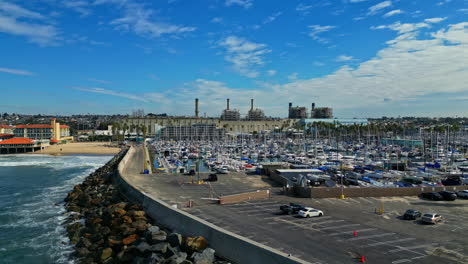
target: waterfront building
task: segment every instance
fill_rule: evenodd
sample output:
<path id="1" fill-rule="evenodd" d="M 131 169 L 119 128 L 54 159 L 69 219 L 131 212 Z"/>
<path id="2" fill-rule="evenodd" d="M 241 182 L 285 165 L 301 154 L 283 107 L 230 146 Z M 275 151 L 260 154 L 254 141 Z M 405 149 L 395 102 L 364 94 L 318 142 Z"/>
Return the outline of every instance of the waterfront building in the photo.
<path id="1" fill-rule="evenodd" d="M 64 143 L 68 141 L 72 141 L 74 139 L 70 135 L 70 130 L 69 126 L 64 125 L 60 125 L 60 123 L 56 122 L 56 119 L 52 119 L 50 124 L 41 124 L 21 125 L 17 125 L 14 129 L 13 133 L 16 138 L 29 138 L 35 140 L 50 140 L 51 143 L 60 143 L 58 142 Z"/>
<path id="2" fill-rule="evenodd" d="M 328 118 L 324 118 L 318 119 L 312 118 L 314 119 L 300 119 L 299 124 L 303 125 L 307 128 L 309 124 L 320 123 L 320 122 L 325 123 L 330 123 L 338 125 L 346 125 L 344 126 L 351 125 L 367 125 L 369 124 L 368 119 L 356 118 L 351 119 L 337 118 L 332 119 Z"/>
<path id="3" fill-rule="evenodd" d="M 218 128 L 213 124 L 196 124 L 189 126 L 170 126 L 159 129 L 159 134 L 160 135 L 156 136 L 162 140 L 220 140 L 224 138 L 226 134 L 226 130 L 222 128 Z"/>
<path id="4" fill-rule="evenodd" d="M 0 134 L 13 134 L 14 127 L 13 126 L 5 125 L 0 125 Z"/>
<path id="5" fill-rule="evenodd" d="M 0 134 L 0 141 L 3 141 L 14 137 L 14 134 Z"/>
<path id="6" fill-rule="evenodd" d="M 45 141 L 38 140 L 34 140 L 29 138 L 12 138 L 6 140 L 0 141 L 0 154 L 24 153 L 29 152 L 34 152 L 43 149 L 49 145 L 47 140 Z"/>

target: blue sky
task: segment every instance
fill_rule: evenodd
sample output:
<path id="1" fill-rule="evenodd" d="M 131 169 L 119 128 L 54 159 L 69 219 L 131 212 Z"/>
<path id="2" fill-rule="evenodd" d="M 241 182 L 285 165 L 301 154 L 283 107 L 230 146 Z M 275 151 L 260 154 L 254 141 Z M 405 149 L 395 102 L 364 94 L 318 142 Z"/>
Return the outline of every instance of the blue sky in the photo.
<path id="1" fill-rule="evenodd" d="M 0 0 L 0 112 L 63 114 L 86 113 L 130 113 L 132 109 L 143 108 L 146 112 L 193 115 L 193 98 L 200 97 L 200 113 L 217 117 L 224 108 L 226 98 L 231 98 L 231 105 L 246 114 L 251 98 L 255 98 L 255 106 L 264 110 L 268 116 L 286 117 L 288 102 L 309 107 L 313 101 L 318 106 L 331 106 L 338 117 L 419 116 L 468 116 L 468 0 L 458 0 L 265 0 L 30 0 L 26 1 Z"/>

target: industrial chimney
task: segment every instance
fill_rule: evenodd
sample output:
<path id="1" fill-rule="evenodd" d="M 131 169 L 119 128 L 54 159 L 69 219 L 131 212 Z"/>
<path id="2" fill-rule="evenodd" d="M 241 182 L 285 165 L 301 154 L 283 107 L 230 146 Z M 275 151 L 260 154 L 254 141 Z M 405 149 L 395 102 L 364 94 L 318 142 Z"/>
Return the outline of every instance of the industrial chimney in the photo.
<path id="1" fill-rule="evenodd" d="M 231 99 L 227 98 L 227 110 L 231 109 L 230 108 L 230 100 Z"/>
<path id="2" fill-rule="evenodd" d="M 195 117 L 197 117 L 198 119 L 199 115 L 199 100 L 197 97 L 195 100 Z"/>
<path id="3" fill-rule="evenodd" d="M 251 99 L 251 111 L 255 110 L 254 109 L 254 99 Z"/>

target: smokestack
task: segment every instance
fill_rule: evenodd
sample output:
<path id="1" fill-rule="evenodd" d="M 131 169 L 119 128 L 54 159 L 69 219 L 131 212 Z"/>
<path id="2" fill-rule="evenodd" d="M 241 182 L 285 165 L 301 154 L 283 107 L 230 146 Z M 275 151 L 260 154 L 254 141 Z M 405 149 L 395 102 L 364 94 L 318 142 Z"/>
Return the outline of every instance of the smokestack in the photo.
<path id="1" fill-rule="evenodd" d="M 197 97 L 195 100 L 195 117 L 197 117 L 198 119 L 199 115 L 199 100 Z"/>
<path id="2" fill-rule="evenodd" d="M 227 110 L 231 109 L 230 108 L 230 100 L 231 99 L 227 98 Z"/>
<path id="3" fill-rule="evenodd" d="M 313 111 L 315 108 L 315 103 L 312 103 L 312 107 L 311 110 Z"/>
<path id="4" fill-rule="evenodd" d="M 254 109 L 254 99 L 251 99 L 251 111 L 255 110 Z"/>

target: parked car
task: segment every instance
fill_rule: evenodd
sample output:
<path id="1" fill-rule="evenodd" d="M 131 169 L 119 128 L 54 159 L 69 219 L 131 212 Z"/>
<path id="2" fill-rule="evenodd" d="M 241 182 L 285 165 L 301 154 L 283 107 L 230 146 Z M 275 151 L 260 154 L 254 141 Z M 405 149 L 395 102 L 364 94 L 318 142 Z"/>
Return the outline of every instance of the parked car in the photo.
<path id="1" fill-rule="evenodd" d="M 459 191 L 456 193 L 459 198 L 468 199 L 468 190 L 461 190 L 463 191 Z"/>
<path id="2" fill-rule="evenodd" d="M 306 207 L 298 212 L 298 215 L 305 218 L 314 217 L 319 217 L 323 215 L 323 212 L 320 210 L 315 209 L 310 207 Z"/>
<path id="3" fill-rule="evenodd" d="M 408 220 L 414 220 L 420 217 L 421 217 L 421 212 L 417 211 L 418 210 L 409 209 L 404 213 L 403 218 L 403 219 Z"/>
<path id="4" fill-rule="evenodd" d="M 205 182 L 214 182 L 218 180 L 217 174 L 213 173 L 211 175 L 210 173 L 207 179 L 204 179 Z"/>
<path id="5" fill-rule="evenodd" d="M 442 191 L 438 193 L 446 200 L 449 201 L 453 201 L 457 199 L 457 194 L 456 196 L 455 192 L 447 191 Z"/>
<path id="6" fill-rule="evenodd" d="M 305 207 L 299 204 L 293 203 L 288 204 L 290 205 L 284 205 L 280 206 L 280 210 L 284 213 L 289 214 L 296 214 L 301 210 L 305 208 Z"/>
<path id="7" fill-rule="evenodd" d="M 430 192 L 426 193 L 422 193 L 421 196 L 423 198 L 436 201 L 440 201 L 444 199 L 441 194 L 440 194 L 436 192 Z"/>
<path id="8" fill-rule="evenodd" d="M 421 219 L 423 223 L 434 224 L 438 223 L 438 222 L 442 221 L 442 216 L 438 214 L 434 213 L 426 213 L 428 214 L 424 214 Z"/>

